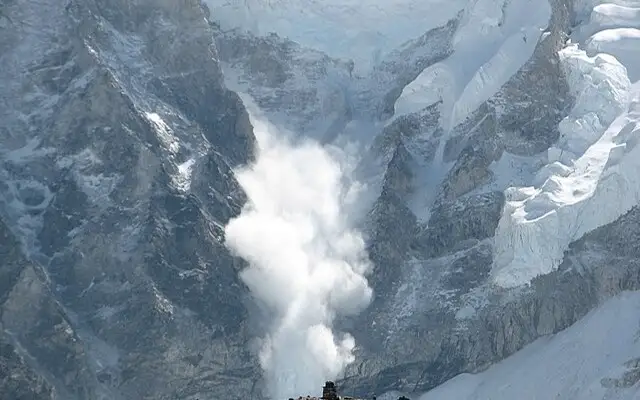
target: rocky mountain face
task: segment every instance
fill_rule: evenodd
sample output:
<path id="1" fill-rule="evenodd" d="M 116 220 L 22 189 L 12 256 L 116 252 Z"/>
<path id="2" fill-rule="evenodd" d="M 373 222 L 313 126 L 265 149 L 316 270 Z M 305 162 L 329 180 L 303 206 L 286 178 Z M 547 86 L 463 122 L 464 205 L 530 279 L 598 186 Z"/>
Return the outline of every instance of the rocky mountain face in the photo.
<path id="1" fill-rule="evenodd" d="M 450 119 L 450 101 L 445 95 L 417 110 L 400 114 L 396 107 L 404 89 L 425 70 L 453 56 L 457 34 L 469 16 L 465 11 L 384 56 L 368 72 L 355 72 L 352 64 L 275 34 L 260 37 L 246 31 L 221 29 L 214 4 L 191 0 L 0 0 L 0 398 L 17 399 L 261 399 L 264 385 L 251 341 L 256 336 L 250 295 L 238 275 L 244 261 L 233 257 L 224 246 L 224 225 L 240 211 L 246 199 L 232 168 L 252 162 L 256 145 L 250 118 L 237 92 L 247 93 L 276 126 L 328 143 L 349 135 L 362 137 L 367 149 L 356 174 L 374 193 L 361 222 L 374 268 L 368 279 L 375 292 L 373 303 L 360 316 L 339 321 L 359 343 L 357 358 L 338 383 L 345 393 L 365 396 L 393 391 L 411 393 L 428 391 L 462 372 L 478 372 L 541 337 L 567 328 L 606 299 L 622 291 L 640 289 L 640 210 L 636 207 L 612 223 L 596 229 L 571 244 L 557 270 L 518 288 L 504 289 L 491 280 L 495 233 L 505 205 L 507 182 L 494 167 L 503 160 L 525 160 L 516 165 L 534 163 L 560 138 L 559 125 L 576 103 L 558 54 L 578 20 L 574 0 L 550 0 L 551 16 L 530 57 L 499 88 L 458 121 Z M 436 159 L 447 168 L 435 168 Z"/>
<path id="2" fill-rule="evenodd" d="M 222 244 L 222 227 L 243 205 L 243 194 L 236 183 L 230 168 L 251 160 L 254 141 L 249 119 L 237 95 L 224 87 L 210 26 L 199 1 L 108 1 L 33 2 L 12 0 L 1 3 L 6 19 L 1 27 L 2 101 L 0 192 L 2 223 L 2 398 L 23 399 L 173 399 L 229 397 L 232 388 L 238 398 L 248 396 L 259 376 L 247 344 L 243 290 L 238 279 L 239 261 L 232 258 Z"/>

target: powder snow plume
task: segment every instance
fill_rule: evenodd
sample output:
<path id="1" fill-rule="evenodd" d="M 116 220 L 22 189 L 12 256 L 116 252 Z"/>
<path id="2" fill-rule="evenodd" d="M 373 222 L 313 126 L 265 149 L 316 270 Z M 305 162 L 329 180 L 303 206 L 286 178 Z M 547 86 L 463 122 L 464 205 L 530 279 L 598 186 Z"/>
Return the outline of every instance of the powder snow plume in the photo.
<path id="1" fill-rule="evenodd" d="M 294 143 L 283 137 L 270 124 L 251 118 L 258 144 L 258 154 L 254 164 L 236 171 L 236 177 L 248 196 L 248 201 L 240 216 L 230 221 L 225 230 L 226 246 L 249 263 L 249 267 L 241 272 L 241 277 L 259 303 L 267 309 L 270 326 L 261 343 L 260 360 L 272 400 L 315 393 L 324 380 L 336 378 L 353 360 L 354 338 L 347 334 L 336 334 L 331 326 L 336 316 L 356 315 L 370 303 L 372 292 L 364 275 L 370 267 L 362 236 L 347 223 L 346 210 L 354 199 L 353 192 L 345 182 L 344 170 L 336 158 L 315 142 Z"/>

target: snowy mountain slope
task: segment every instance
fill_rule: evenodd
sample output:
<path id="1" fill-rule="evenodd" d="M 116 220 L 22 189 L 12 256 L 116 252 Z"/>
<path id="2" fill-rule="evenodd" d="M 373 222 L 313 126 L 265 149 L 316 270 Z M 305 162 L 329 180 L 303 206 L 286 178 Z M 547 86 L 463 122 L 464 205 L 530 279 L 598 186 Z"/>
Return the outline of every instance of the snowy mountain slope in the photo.
<path id="1" fill-rule="evenodd" d="M 213 43 L 213 34 L 198 1 L 98 1 L 0 1 L 0 166 L 0 341 L 1 399 L 84 399 L 196 398 L 206 392 L 215 398 L 229 397 L 230 388 L 219 381 L 238 381 L 230 386 L 238 397 L 249 395 L 254 377 L 250 372 L 257 364 L 244 347 L 242 291 L 238 286 L 237 263 L 220 242 L 221 225 L 238 211 L 244 196 L 233 179 L 231 167 L 252 158 L 253 133 L 239 98 L 224 87 Z M 246 368 L 243 373 L 227 372 Z"/>
<path id="2" fill-rule="evenodd" d="M 511 346 L 515 337 L 531 335 L 531 328 L 541 337 L 531 351 L 527 346 L 523 353 L 515 352 L 514 362 L 507 361 L 503 370 L 489 364 L 477 365 L 467 373 L 454 378 L 449 382 L 427 394 L 427 398 L 464 399 L 465 394 L 472 398 L 501 398 L 499 392 L 502 388 L 507 399 L 516 394 L 524 396 L 529 393 L 537 394 L 536 399 L 555 398 L 568 398 L 559 393 L 568 393 L 585 387 L 572 384 L 577 380 L 587 381 L 590 385 L 585 392 L 597 395 L 607 391 L 614 399 L 616 393 L 632 398 L 637 392 L 637 384 L 629 390 L 616 390 L 612 381 L 618 379 L 617 384 L 627 378 L 634 385 L 634 367 L 632 361 L 637 355 L 636 337 L 638 328 L 636 291 L 625 294 L 620 298 L 631 299 L 627 315 L 619 315 L 618 310 L 622 309 L 618 300 L 606 306 L 602 312 L 597 310 L 600 303 L 619 290 L 636 290 L 640 281 L 640 262 L 635 244 L 639 237 L 640 210 L 636 207 L 632 211 L 609 226 L 599 228 L 572 245 L 558 271 L 533 280 L 532 285 L 527 291 L 518 293 L 519 300 L 513 305 L 513 297 L 494 308 L 486 304 L 487 314 L 482 316 L 483 326 L 475 331 L 473 323 L 455 331 L 453 341 L 466 350 L 461 350 L 466 358 L 473 359 L 474 349 L 494 334 L 501 338 L 493 343 L 501 348 Z M 586 315 L 593 308 L 600 317 L 587 326 L 582 321 L 569 328 L 574 314 Z M 460 314 L 467 321 L 473 321 L 472 313 L 485 313 L 477 303 L 474 309 L 461 310 Z M 566 328 L 570 333 L 557 345 L 555 336 L 551 334 Z M 565 366 L 554 378 L 547 378 L 551 385 L 544 385 L 548 371 L 555 372 L 558 364 Z M 404 392 L 410 398 L 419 398 L 422 394 L 410 387 Z M 432 374 L 448 373 L 445 363 L 440 363 Z M 514 380 L 524 387 L 529 384 L 537 387 L 527 392 L 512 384 Z M 536 309 L 541 313 L 529 322 L 528 309 Z M 596 340 L 604 344 L 591 347 L 583 338 Z M 624 333 L 633 340 L 622 343 L 617 341 Z M 562 352 L 559 347 L 565 345 L 575 353 Z M 610 358 L 614 350 L 624 357 Z M 510 321 L 505 327 L 500 324 L 501 318 Z M 460 353 L 449 350 L 446 356 L 450 357 Z M 554 327 L 555 323 L 566 323 L 565 327 Z M 539 379 L 527 380 L 530 373 Z M 397 398 L 398 393 L 390 393 L 390 398 Z M 490 303 L 491 299 L 485 296 L 484 301 Z M 601 317 L 607 321 L 600 326 Z"/>
<path id="3" fill-rule="evenodd" d="M 547 28 L 551 12 L 548 2 L 540 3 L 528 0 L 503 2 L 491 1 L 472 2 L 465 10 L 461 25 L 454 37 L 452 45 L 453 54 L 445 60 L 427 68 L 412 82 L 405 87 L 402 94 L 395 104 L 395 115 L 401 115 L 419 110 L 441 99 L 444 101 L 443 120 L 445 127 L 454 127 L 464 120 L 467 115 L 489 98 L 516 73 L 531 56 L 543 31 Z"/>
<path id="4" fill-rule="evenodd" d="M 476 375 L 462 374 L 422 396 L 419 400 L 479 400 L 483 399 L 508 400 L 519 398 L 534 399 L 593 400 L 630 400 L 640 398 L 640 344 L 637 339 L 640 331 L 640 292 L 624 292 L 598 307 L 574 325 L 555 335 L 539 339 L 511 356 Z"/>

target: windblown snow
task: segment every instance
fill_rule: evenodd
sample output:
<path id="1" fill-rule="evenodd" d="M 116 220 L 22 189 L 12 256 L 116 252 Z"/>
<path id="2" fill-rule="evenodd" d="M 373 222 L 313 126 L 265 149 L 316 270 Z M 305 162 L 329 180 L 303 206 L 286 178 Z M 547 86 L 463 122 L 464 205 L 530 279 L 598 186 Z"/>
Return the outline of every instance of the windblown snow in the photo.
<path id="1" fill-rule="evenodd" d="M 461 374 L 422 396 L 419 400 L 434 400 L 438 399 L 467 400 L 559 399 L 568 400 L 631 400 L 640 398 L 640 343 L 637 339 L 640 329 L 640 292 L 624 292 L 618 296 L 608 301 L 569 328 L 555 335 L 539 339 L 501 362 L 478 374 Z"/>
<path id="2" fill-rule="evenodd" d="M 325 148 L 312 141 L 293 142 L 258 115 L 259 110 L 253 108 L 252 121 L 259 148 L 256 163 L 235 173 L 238 181 L 248 196 L 248 201 L 240 216 L 230 221 L 225 229 L 226 245 L 250 264 L 242 273 L 241 277 L 265 312 L 269 328 L 262 342 L 260 361 L 273 399 L 283 399 L 314 392 L 319 382 L 337 377 L 349 363 L 353 362 L 354 339 L 348 334 L 338 335 L 331 330 L 335 317 L 356 314 L 369 304 L 372 294 L 364 275 L 370 267 L 361 234 L 349 226 L 345 211 L 356 198 L 351 186 L 343 175 L 345 168 L 336 157 Z"/>
<path id="3" fill-rule="evenodd" d="M 596 228 L 611 223 L 640 202 L 640 149 L 636 146 L 640 135 L 640 84 L 632 82 L 640 78 L 640 31 L 624 25 L 637 26 L 640 22 L 634 19 L 640 9 L 640 1 L 626 1 L 621 4 L 600 4 L 595 7 L 588 22 L 577 30 L 576 38 L 583 38 L 582 42 L 571 45 L 561 51 L 560 56 L 569 84 L 576 97 L 575 107 L 559 126 L 561 136 L 557 144 L 548 150 L 546 166 L 542 167 L 528 187 L 509 187 L 506 191 L 507 200 L 495 237 L 495 256 L 492 274 L 495 282 L 504 287 L 513 287 L 526 284 L 534 277 L 554 271 L 560 263 L 569 244 Z M 584 38 L 585 32 L 592 35 Z"/>

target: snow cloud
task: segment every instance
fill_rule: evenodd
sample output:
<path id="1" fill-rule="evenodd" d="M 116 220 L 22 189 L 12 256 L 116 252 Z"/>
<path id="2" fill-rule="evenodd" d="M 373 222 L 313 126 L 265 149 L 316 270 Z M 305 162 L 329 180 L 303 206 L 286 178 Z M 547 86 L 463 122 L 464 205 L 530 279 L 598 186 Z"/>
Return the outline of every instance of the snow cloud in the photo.
<path id="1" fill-rule="evenodd" d="M 236 177 L 248 196 L 248 201 L 240 216 L 230 221 L 225 230 L 227 247 L 250 264 L 240 276 L 250 289 L 254 297 L 268 314 L 269 328 L 261 343 L 260 360 L 272 399 L 283 399 L 316 392 L 325 379 L 335 379 L 354 358 L 355 341 L 350 335 L 334 333 L 332 326 L 336 317 L 357 314 L 369 304 L 372 293 L 365 276 L 370 266 L 361 234 L 348 224 L 347 211 L 357 197 L 357 187 L 347 182 L 339 151 L 331 153 L 317 143 L 308 141 L 298 143 L 286 138 L 267 122 L 252 118 L 258 145 L 258 154 L 254 164 L 236 171 Z"/>

